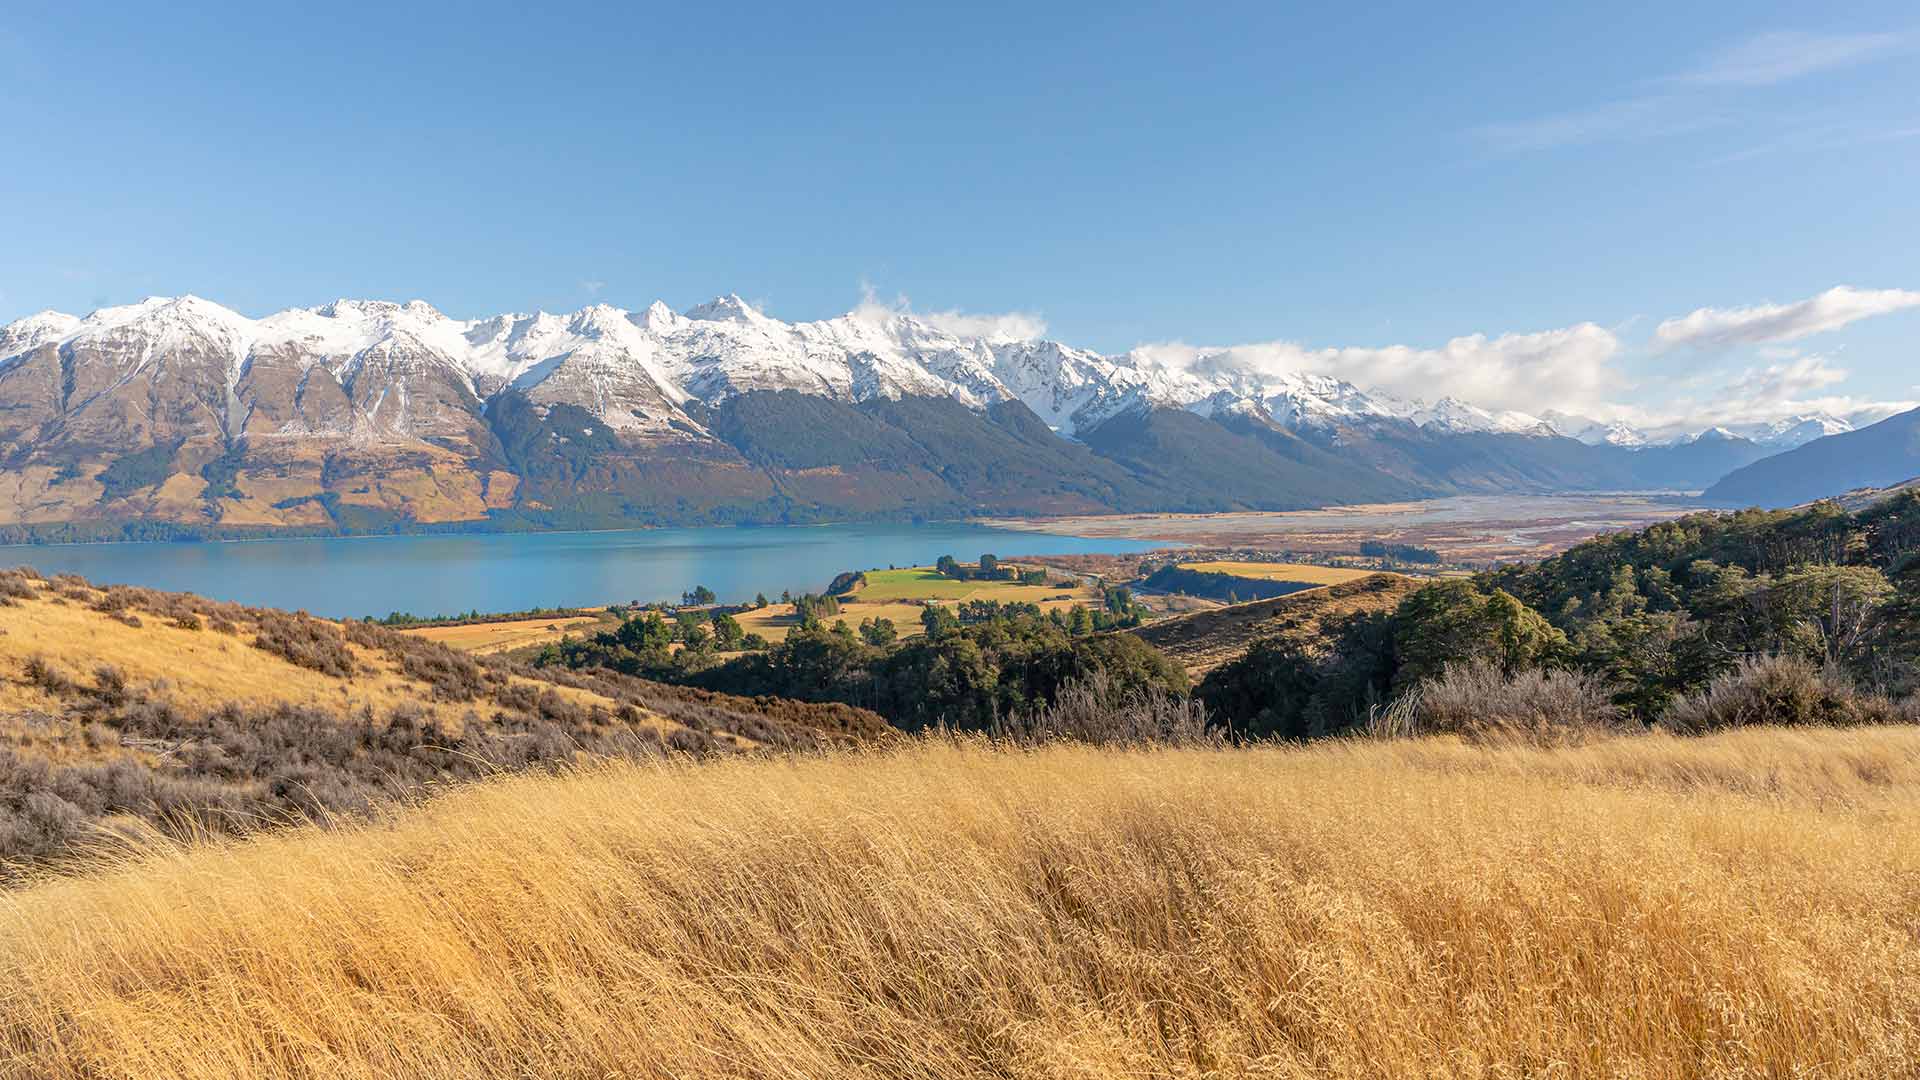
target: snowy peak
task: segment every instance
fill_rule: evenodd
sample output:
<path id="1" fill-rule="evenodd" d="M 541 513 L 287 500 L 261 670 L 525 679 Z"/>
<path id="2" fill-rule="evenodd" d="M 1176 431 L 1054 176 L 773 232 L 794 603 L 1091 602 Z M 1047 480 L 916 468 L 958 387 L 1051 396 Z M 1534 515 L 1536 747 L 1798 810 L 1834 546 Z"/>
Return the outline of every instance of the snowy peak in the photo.
<path id="1" fill-rule="evenodd" d="M 1684 441 L 1691 444 L 1696 443 L 1729 442 L 1740 440 L 1741 436 L 1724 427 L 1716 426 L 1707 429 Z"/>
<path id="2" fill-rule="evenodd" d="M 731 293 L 691 308 L 685 314 L 686 318 L 698 321 L 717 321 L 750 322 L 765 321 L 766 317 L 737 295 Z"/>
<path id="3" fill-rule="evenodd" d="M 1635 446 L 1648 440 L 1625 425 L 1599 425 L 1581 418 L 1488 409 L 1447 396 L 1433 403 L 1403 401 L 1322 373 L 1271 370 L 1249 363 L 1236 351 L 1144 348 L 1111 357 L 1048 340 L 1022 339 L 992 332 L 962 333 L 905 312 L 865 309 L 822 321 L 789 323 L 765 314 L 735 293 L 677 312 L 658 300 L 638 312 L 600 303 L 569 313 L 500 314 L 473 320 L 452 319 L 424 301 L 338 300 L 251 319 L 198 297 L 158 298 L 95 312 L 82 319 L 46 312 L 0 329 L 0 361 L 52 342 L 63 345 L 91 334 L 121 333 L 120 355 L 135 358 L 188 345 L 229 357 L 237 369 L 249 356 L 269 354 L 304 371 L 320 365 L 344 382 L 366 371 L 446 372 L 479 400 L 513 386 L 551 404 L 566 401 L 593 410 L 612 426 L 682 429 L 694 423 L 678 409 L 692 399 L 712 406 L 732 395 L 761 390 L 789 390 L 850 401 L 918 395 L 944 395 L 976 409 L 1017 398 L 1062 435 L 1075 438 L 1117 415 L 1160 407 L 1267 417 L 1282 426 L 1330 432 L 1343 427 L 1408 424 L 1443 433 L 1492 433 L 1538 437 L 1569 434 L 1588 442 Z"/>
<path id="4" fill-rule="evenodd" d="M 1549 436 L 1559 434 L 1550 424 L 1538 417 L 1515 411 L 1494 412 L 1467 403 L 1452 397 L 1443 397 L 1427 407 L 1416 402 L 1408 418 L 1420 426 L 1452 433 L 1492 433 Z"/>
<path id="5" fill-rule="evenodd" d="M 1747 437 L 1764 446 L 1791 449 L 1820 438 L 1855 431 L 1855 426 L 1846 420 L 1826 413 L 1796 415 L 1781 419 L 1749 433 Z"/>

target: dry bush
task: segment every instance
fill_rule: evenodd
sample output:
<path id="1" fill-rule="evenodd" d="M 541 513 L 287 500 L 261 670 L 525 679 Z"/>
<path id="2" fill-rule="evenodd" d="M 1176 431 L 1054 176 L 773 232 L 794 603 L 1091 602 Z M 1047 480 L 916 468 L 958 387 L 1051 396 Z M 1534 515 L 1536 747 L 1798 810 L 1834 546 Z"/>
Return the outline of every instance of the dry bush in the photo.
<path id="1" fill-rule="evenodd" d="M 56 696 L 63 696 L 73 693 L 77 688 L 76 684 L 42 655 L 36 654 L 27 658 L 24 665 L 24 677 L 28 683 Z"/>
<path id="2" fill-rule="evenodd" d="M 1052 703 L 1012 715 L 996 727 L 995 735 L 1029 745 L 1062 740 L 1103 746 L 1206 745 L 1221 741 L 1221 734 L 1209 731 L 1204 706 L 1194 698 L 1122 690 L 1114 685 L 1104 671 L 1097 671 L 1089 679 L 1070 682 L 1060 687 Z"/>
<path id="3" fill-rule="evenodd" d="M 287 614 L 283 612 L 263 610 L 256 613 L 256 647 L 279 656 L 297 665 L 337 678 L 352 678 L 357 668 L 338 624 L 316 619 L 304 613 Z"/>
<path id="4" fill-rule="evenodd" d="M 1567 748 L 1347 740 L 1301 749 L 1114 751 L 1061 744 L 1017 752 L 929 739 L 898 753 L 616 767 L 479 784 L 381 822 L 171 851 L 13 893 L 0 915 L 0 1061 L 33 1077 L 481 1076 L 872 1077 L 1636 1077 L 1912 1077 L 1919 1016 L 1920 731 L 1740 731 L 1707 739 L 1638 738 Z M 1609 776 L 1629 756 L 1687 778 L 1727 770 L 1777 792 L 1766 800 L 1710 785 L 1668 791 Z"/>
<path id="5" fill-rule="evenodd" d="M 36 586 L 39 579 L 35 576 L 30 577 L 18 570 L 0 571 L 0 605 L 10 606 L 19 600 L 31 599 L 39 595 Z"/>
<path id="6" fill-rule="evenodd" d="M 1680 734 L 1697 734 L 1758 725 L 1791 726 L 1851 726 L 1864 724 L 1914 722 L 1917 703 L 1898 704 L 1878 695 L 1857 690 L 1844 676 L 1823 671 L 1798 657 L 1772 656 L 1743 661 L 1735 670 L 1714 679 L 1705 691 L 1677 700 L 1659 720 L 1662 727 Z"/>
<path id="7" fill-rule="evenodd" d="M 604 668 L 573 670 L 555 667 L 537 669 L 498 657 L 484 657 L 481 661 L 497 672 L 584 690 L 645 710 L 700 731 L 724 730 L 737 733 L 764 745 L 787 748 L 866 743 L 891 739 L 898 733 L 882 716 L 870 710 L 838 702 L 807 702 L 767 696 L 746 697 L 649 681 Z"/>
<path id="8" fill-rule="evenodd" d="M 1440 678 L 1423 681 L 1398 707 L 1377 713 L 1374 734 L 1401 736 L 1450 734 L 1477 741 L 1517 740 L 1542 745 L 1557 745 L 1630 731 L 1604 682 L 1581 672 L 1524 669 L 1510 676 L 1493 664 L 1476 662 L 1448 665 Z"/>

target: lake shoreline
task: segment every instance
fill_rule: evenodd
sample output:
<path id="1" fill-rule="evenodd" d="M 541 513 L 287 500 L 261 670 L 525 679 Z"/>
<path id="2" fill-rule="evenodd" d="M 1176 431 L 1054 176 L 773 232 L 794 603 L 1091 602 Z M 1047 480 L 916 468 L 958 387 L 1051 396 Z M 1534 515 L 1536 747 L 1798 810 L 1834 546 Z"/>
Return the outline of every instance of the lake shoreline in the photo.
<path id="1" fill-rule="evenodd" d="M 742 602 L 762 593 L 818 591 L 842 571 L 931 563 L 941 555 L 975 558 L 982 552 L 1036 556 L 1141 552 L 1157 545 L 1115 538 L 1087 538 L 1002 529 L 965 522 L 920 524 L 806 524 L 790 526 L 728 526 L 291 538 L 256 541 L 43 544 L 17 547 L 12 559 L 45 574 L 72 573 L 100 583 L 127 584 L 339 618 L 382 617 L 393 613 L 429 616 L 470 611 L 512 611 L 668 600 L 699 584 L 712 588 L 727 602 Z M 370 539 L 388 540 L 385 544 L 353 543 Z"/>

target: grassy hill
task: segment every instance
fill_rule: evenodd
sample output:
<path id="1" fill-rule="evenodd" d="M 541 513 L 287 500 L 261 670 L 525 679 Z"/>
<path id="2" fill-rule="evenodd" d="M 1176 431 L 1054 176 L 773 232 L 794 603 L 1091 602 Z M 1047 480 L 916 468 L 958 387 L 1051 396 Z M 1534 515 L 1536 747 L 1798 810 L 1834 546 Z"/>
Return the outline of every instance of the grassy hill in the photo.
<path id="1" fill-rule="evenodd" d="M 301 814 L 362 811 L 380 799 L 416 795 L 431 784 L 570 762 L 585 756 L 656 756 L 669 752 L 712 754 L 772 747 L 813 747 L 883 737 L 888 731 L 880 717 L 848 706 L 743 699 L 606 673 L 544 670 L 459 653 L 440 644 L 384 628 L 128 587 L 101 588 L 69 575 L 46 580 L 28 570 L 0 572 L 0 878 L 10 862 L 58 858 L 105 830 L 132 833 L 151 826 L 176 835 L 233 830 Z"/>
<path id="2" fill-rule="evenodd" d="M 1169 617 L 1129 631 L 1183 665 L 1195 678 L 1244 653 L 1256 639 L 1279 637 L 1306 643 L 1321 641 L 1329 624 L 1356 613 L 1391 611 L 1406 595 L 1421 585 L 1419 580 L 1392 574 L 1373 574 L 1287 595 Z"/>
<path id="3" fill-rule="evenodd" d="M 380 822 L 164 851 L 12 893 L 0 912 L 0 1072 L 28 1077 L 546 1077 L 1635 1076 L 1912 1076 L 1919 1015 L 1920 730 L 1899 727 L 1844 731 L 1751 730 L 1696 740 L 1644 735 L 1555 750 L 1352 740 L 1299 749 L 1130 752 L 1066 747 L 1007 752 L 930 740 L 900 751 L 699 766 L 614 764 L 560 777 L 521 776 L 463 788 Z"/>

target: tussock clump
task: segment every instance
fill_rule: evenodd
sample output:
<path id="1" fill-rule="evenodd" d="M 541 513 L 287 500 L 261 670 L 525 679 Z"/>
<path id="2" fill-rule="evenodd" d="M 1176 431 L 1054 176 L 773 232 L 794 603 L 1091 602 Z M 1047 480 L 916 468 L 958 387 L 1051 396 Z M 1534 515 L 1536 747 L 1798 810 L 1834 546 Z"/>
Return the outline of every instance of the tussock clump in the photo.
<path id="1" fill-rule="evenodd" d="M 1539 745 L 1562 745 L 1630 730 L 1604 682 L 1579 672 L 1525 669 L 1509 675 L 1491 663 L 1449 664 L 1440 677 L 1424 681 L 1396 706 L 1375 714 L 1374 734 L 1395 736 L 1454 735 L 1474 741 L 1519 741 Z"/>
<path id="2" fill-rule="evenodd" d="M 1820 670 L 1799 657 L 1769 656 L 1744 661 L 1733 671 L 1718 677 L 1702 692 L 1677 700 L 1662 717 L 1660 726 L 1680 734 L 1697 734 L 1758 725 L 1797 726 L 1836 726 L 1912 722 L 1918 709 L 1914 700 L 1900 705 L 1883 696 L 1858 690 L 1846 677 Z"/>

